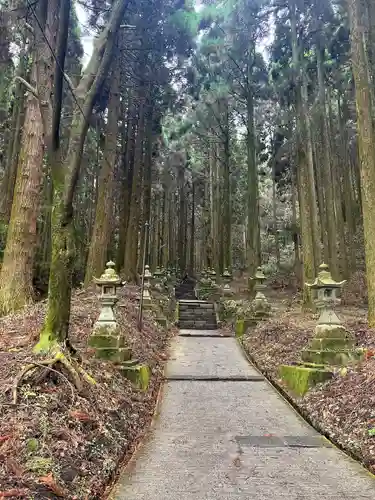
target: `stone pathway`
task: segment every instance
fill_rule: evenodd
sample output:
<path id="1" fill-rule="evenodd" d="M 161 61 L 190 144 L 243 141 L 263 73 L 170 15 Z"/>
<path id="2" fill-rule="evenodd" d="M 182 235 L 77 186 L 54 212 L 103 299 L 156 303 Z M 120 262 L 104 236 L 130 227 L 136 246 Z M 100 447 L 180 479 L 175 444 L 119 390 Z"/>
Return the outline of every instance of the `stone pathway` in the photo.
<path id="1" fill-rule="evenodd" d="M 181 331 L 179 337 L 175 339 L 166 373 L 167 379 L 163 392 L 161 409 L 150 437 L 122 475 L 109 499 L 114 500 L 363 500 L 375 499 L 375 480 L 358 464 L 333 447 L 302 420 L 258 373 L 248 364 L 234 338 L 220 336 L 212 331 Z"/>

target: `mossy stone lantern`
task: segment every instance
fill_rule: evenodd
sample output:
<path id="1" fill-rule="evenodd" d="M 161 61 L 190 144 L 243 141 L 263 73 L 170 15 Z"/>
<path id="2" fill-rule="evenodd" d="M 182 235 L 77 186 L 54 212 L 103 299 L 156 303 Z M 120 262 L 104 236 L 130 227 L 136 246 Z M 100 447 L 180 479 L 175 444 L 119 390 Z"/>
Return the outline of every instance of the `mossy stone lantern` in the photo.
<path id="1" fill-rule="evenodd" d="M 313 283 L 306 284 L 314 293 L 314 300 L 317 307 L 320 311 L 319 319 L 315 328 L 315 334 L 309 345 L 302 353 L 302 358 L 305 363 L 311 363 L 325 365 L 345 365 L 353 361 L 360 359 L 363 354 L 361 350 L 355 348 L 355 339 L 353 334 L 345 328 L 333 308 L 341 301 L 337 295 L 347 280 L 338 282 L 333 279 L 327 265 L 323 263 L 319 267 L 319 272 Z"/>
<path id="2" fill-rule="evenodd" d="M 340 298 L 338 297 L 338 293 L 346 282 L 346 280 L 336 282 L 332 277 L 328 265 L 324 263 L 319 266 L 319 272 L 313 283 L 307 283 L 306 286 L 313 291 L 313 299 L 320 313 L 318 324 L 324 324 L 341 325 L 342 323 L 332 308 L 340 303 Z"/>
<path id="3" fill-rule="evenodd" d="M 155 289 L 161 292 L 163 288 L 162 284 L 163 278 L 163 273 L 159 267 L 157 267 L 153 274 L 153 285 Z"/>
<path id="4" fill-rule="evenodd" d="M 212 282 L 212 283 L 216 283 L 216 277 L 217 277 L 215 269 L 211 268 L 213 269 L 210 269 L 209 276 Z"/>
<path id="5" fill-rule="evenodd" d="M 266 288 L 265 282 L 266 278 L 261 267 L 259 266 L 253 278 L 255 283 L 254 290 L 256 293 L 255 297 L 252 303 L 252 307 L 255 318 L 262 318 L 268 316 L 271 308 L 269 303 L 266 297 L 263 292 Z"/>
<path id="6" fill-rule="evenodd" d="M 120 332 L 118 324 L 116 320 L 113 308 L 118 301 L 117 292 L 117 288 L 123 285 L 114 268 L 115 264 L 111 261 L 106 264 L 106 269 L 100 278 L 94 278 L 94 281 L 101 291 L 98 296 L 101 306 L 100 316 L 94 325 L 93 331 L 89 339 L 89 346 L 95 349 L 96 357 L 106 359 L 116 362 L 123 362 L 131 357 L 131 350 L 127 348 L 124 336 Z"/>
<path id="7" fill-rule="evenodd" d="M 106 269 L 100 278 L 94 278 L 94 281 L 101 291 L 98 297 L 102 307 L 100 315 L 97 322 L 101 326 L 105 324 L 111 327 L 117 327 L 117 325 L 114 314 L 113 308 L 118 301 L 117 292 L 118 287 L 122 286 L 122 282 L 120 278 L 117 274 L 114 268 L 116 263 L 109 261 L 106 265 Z"/>

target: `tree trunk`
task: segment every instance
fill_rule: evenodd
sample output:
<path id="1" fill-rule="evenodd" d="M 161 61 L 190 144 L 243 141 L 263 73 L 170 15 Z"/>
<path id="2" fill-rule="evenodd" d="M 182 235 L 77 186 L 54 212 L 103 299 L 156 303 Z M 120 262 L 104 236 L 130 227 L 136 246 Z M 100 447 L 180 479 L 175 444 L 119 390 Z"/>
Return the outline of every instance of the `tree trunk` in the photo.
<path id="1" fill-rule="evenodd" d="M 179 198 L 178 225 L 178 259 L 179 273 L 182 277 L 186 271 L 186 258 L 185 235 L 185 224 L 186 226 L 185 211 L 186 198 L 185 189 L 185 180 L 184 171 L 185 165 L 179 165 L 178 169 L 177 178 Z"/>
<path id="2" fill-rule="evenodd" d="M 311 136 L 311 132 L 307 112 L 307 92 L 306 83 L 303 78 L 300 66 L 300 58 L 297 31 L 296 6 L 294 0 L 290 1 L 290 15 L 292 38 L 292 48 L 294 72 L 294 81 L 296 89 L 297 138 L 297 146 L 296 151 L 297 157 L 297 180 L 300 214 L 301 241 L 302 245 L 303 277 L 303 285 L 307 282 L 312 281 L 315 277 L 318 247 L 319 245 L 317 208 L 316 201 Z M 302 286 L 304 290 L 303 303 L 305 307 L 311 306 L 311 298 L 306 287 Z"/>
<path id="3" fill-rule="evenodd" d="M 356 92 L 357 122 L 358 131 L 360 166 L 362 203 L 365 246 L 366 270 L 368 293 L 368 320 L 370 328 L 375 326 L 375 242 L 374 238 L 375 230 L 375 163 L 374 130 L 372 116 L 373 104 L 371 98 L 370 85 L 366 63 L 366 56 L 363 41 L 363 32 L 361 4 L 360 0 L 348 0 L 351 34 L 352 63 Z"/>
<path id="4" fill-rule="evenodd" d="M 21 136 L 24 118 L 25 90 L 23 84 L 17 79 L 15 87 L 15 97 L 12 114 L 11 123 L 12 136 L 9 141 L 6 158 L 5 172 L 0 191 L 0 223 L 7 225 L 9 222 L 12 205 L 14 189 L 16 178 L 19 153 L 22 141 Z M 25 55 L 21 54 L 16 76 L 26 79 L 26 66 Z"/>
<path id="5" fill-rule="evenodd" d="M 123 272 L 126 279 L 134 282 L 137 278 L 137 263 L 139 236 L 139 229 L 141 198 L 142 165 L 145 122 L 145 100 L 143 96 L 140 96 L 139 102 L 138 127 L 135 146 L 134 165 L 134 170 L 132 182 L 131 197 L 129 211 L 129 218 L 128 223 Z"/>
<path id="6" fill-rule="evenodd" d="M 320 114 L 320 127 L 321 135 L 320 139 L 323 146 L 322 151 L 323 155 L 322 159 L 323 163 L 322 167 L 323 179 L 322 188 L 325 194 L 325 202 L 327 226 L 327 238 L 330 269 L 335 279 L 339 279 L 339 268 L 337 254 L 337 238 L 333 183 L 334 177 L 332 172 L 331 149 L 327 116 L 325 82 L 324 84 L 323 49 L 317 46 L 317 60 L 318 76 L 319 92 Z"/>
<path id="7" fill-rule="evenodd" d="M 254 105 L 252 91 L 248 84 L 247 95 L 247 222 L 248 226 L 247 233 L 247 265 L 249 276 L 253 278 L 256 268 L 260 265 L 259 256 L 260 242 L 258 241 L 260 232 L 259 227 L 259 196 L 258 177 L 256 161 L 255 141 L 254 118 Z"/>
<path id="8" fill-rule="evenodd" d="M 126 135 L 123 139 L 125 143 L 124 146 L 125 151 L 122 156 L 122 166 L 123 176 L 121 189 L 122 197 L 120 201 L 120 214 L 119 243 L 117 257 L 117 269 L 123 269 L 124 262 L 126 242 L 130 203 L 134 169 L 134 153 L 135 145 L 136 123 L 136 107 L 132 103 L 129 112 L 129 117 L 127 123 L 127 128 Z"/>
<path id="9" fill-rule="evenodd" d="M 85 285 L 88 286 L 91 282 L 94 276 L 99 277 L 105 269 L 108 253 L 108 249 L 110 242 L 113 213 L 114 173 L 117 155 L 117 145 L 119 110 L 120 106 L 119 77 L 118 68 L 114 68 L 112 75 L 110 94 L 108 105 L 107 130 L 106 130 L 104 151 L 98 186 L 98 197 L 94 224 L 86 269 L 85 280 Z"/>
<path id="10" fill-rule="evenodd" d="M 3 262 L 0 274 L 0 313 L 5 314 L 14 311 L 30 303 L 33 298 L 33 267 L 36 248 L 36 224 L 40 209 L 43 168 L 43 152 L 44 144 L 43 129 L 38 100 L 31 92 L 27 92 L 26 103 L 26 111 L 15 186 L 11 213 Z M 33 63 L 31 83 L 35 85 L 35 79 L 36 67 Z"/>
<path id="11" fill-rule="evenodd" d="M 143 265 L 142 259 L 144 246 L 146 245 L 146 255 L 149 255 L 149 241 L 146 241 L 146 233 L 150 234 L 146 230 L 146 223 L 150 223 L 151 208 L 152 166 L 152 157 L 153 137 L 152 133 L 153 117 L 152 108 L 150 108 L 147 116 L 146 133 L 146 138 L 145 151 L 143 163 L 144 167 L 143 184 L 143 196 L 142 221 L 141 230 L 139 259 L 138 266 L 138 270 L 141 274 L 143 271 L 142 265 Z M 157 242 L 157 262 L 152 264 L 158 266 L 159 264 L 159 249 L 160 241 Z M 159 234 L 159 224 L 161 227 L 161 222 L 160 218 L 161 214 L 161 209 L 157 222 L 158 225 L 157 230 L 157 234 Z"/>
<path id="12" fill-rule="evenodd" d="M 72 122 L 70 130 L 68 151 L 63 171 L 61 162 L 57 161 L 58 154 L 51 156 L 50 160 L 54 189 L 53 213 L 52 218 L 52 251 L 49 284 L 47 312 L 39 343 L 35 347 L 36 352 L 53 350 L 56 344 L 66 342 L 68 337 L 74 256 L 73 223 L 73 201 L 79 177 L 82 155 L 90 118 L 97 95 L 108 73 L 113 55 L 117 33 L 128 3 L 122 0 L 115 0 L 105 27 L 95 42 L 92 56 L 75 92 L 77 102 L 74 107 Z M 55 130 L 50 131 L 53 139 Z M 53 151 L 53 141 L 51 141 L 51 151 Z"/>

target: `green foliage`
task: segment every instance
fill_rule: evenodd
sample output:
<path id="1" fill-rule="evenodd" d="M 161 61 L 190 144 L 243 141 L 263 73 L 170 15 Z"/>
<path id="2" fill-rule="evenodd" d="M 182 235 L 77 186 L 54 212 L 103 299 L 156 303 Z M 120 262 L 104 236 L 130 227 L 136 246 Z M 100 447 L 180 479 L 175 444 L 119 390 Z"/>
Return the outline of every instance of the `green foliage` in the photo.
<path id="1" fill-rule="evenodd" d="M 170 15 L 170 23 L 178 30 L 194 38 L 197 34 L 200 20 L 200 16 L 197 12 L 180 9 Z"/>

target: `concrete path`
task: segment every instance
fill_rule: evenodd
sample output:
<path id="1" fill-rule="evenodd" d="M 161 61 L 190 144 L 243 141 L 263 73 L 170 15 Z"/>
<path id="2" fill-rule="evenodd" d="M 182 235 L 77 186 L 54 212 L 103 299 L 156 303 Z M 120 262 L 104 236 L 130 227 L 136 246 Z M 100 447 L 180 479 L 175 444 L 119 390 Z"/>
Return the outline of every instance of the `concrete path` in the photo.
<path id="1" fill-rule="evenodd" d="M 160 413 L 150 437 L 122 475 L 110 498 L 114 500 L 361 500 L 375 499 L 375 480 L 359 465 L 332 446 L 303 421 L 246 361 L 234 338 L 214 337 L 212 331 L 190 335 L 186 332 L 175 340 L 167 370 L 167 381 L 164 388 Z"/>

